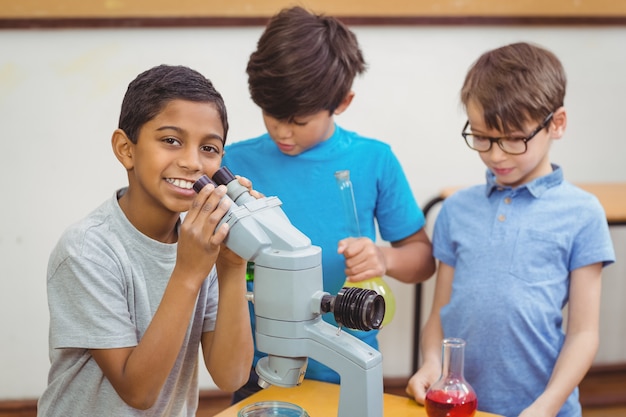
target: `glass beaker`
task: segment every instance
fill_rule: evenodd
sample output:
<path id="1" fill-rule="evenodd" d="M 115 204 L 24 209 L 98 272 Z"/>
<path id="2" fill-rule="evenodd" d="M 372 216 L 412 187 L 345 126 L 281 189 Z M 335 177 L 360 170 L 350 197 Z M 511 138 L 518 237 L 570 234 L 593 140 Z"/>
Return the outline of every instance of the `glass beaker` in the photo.
<path id="1" fill-rule="evenodd" d="M 347 224 L 349 237 L 361 237 L 354 194 L 349 170 L 341 170 L 334 173 L 342 200 Z M 381 277 L 375 277 L 369 279 L 357 282 L 351 282 L 347 281 L 342 285 L 345 287 L 355 287 L 373 290 L 382 296 L 385 301 L 385 314 L 381 326 L 382 327 L 391 322 L 395 314 L 396 306 L 395 297 L 385 280 Z"/>
<path id="2" fill-rule="evenodd" d="M 241 409 L 238 413 L 238 417 L 309 417 L 308 413 L 298 405 L 291 403 L 279 401 L 264 401 L 251 404 Z"/>
<path id="3" fill-rule="evenodd" d="M 425 401 L 425 407 L 428 417 L 473 417 L 477 408 L 477 397 L 472 387 L 464 378 L 464 352 L 466 343 L 463 339 L 457 338 L 445 338 L 442 343 L 442 372 L 440 378 L 427 390 Z"/>

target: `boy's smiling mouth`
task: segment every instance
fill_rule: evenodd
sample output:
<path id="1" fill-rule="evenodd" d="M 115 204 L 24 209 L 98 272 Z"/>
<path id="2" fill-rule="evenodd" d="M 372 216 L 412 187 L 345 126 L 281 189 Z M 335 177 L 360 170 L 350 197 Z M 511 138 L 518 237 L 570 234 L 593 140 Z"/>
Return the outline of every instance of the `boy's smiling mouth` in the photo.
<path id="1" fill-rule="evenodd" d="M 192 189 L 193 187 L 193 182 L 182 179 L 172 178 L 166 178 L 165 180 L 169 183 L 177 187 L 185 189 Z"/>

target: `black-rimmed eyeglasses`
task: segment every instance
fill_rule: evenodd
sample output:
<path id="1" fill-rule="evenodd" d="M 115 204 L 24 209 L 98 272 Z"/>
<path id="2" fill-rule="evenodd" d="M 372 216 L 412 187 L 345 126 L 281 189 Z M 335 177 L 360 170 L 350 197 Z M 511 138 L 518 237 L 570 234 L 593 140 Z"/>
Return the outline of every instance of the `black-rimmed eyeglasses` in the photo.
<path id="1" fill-rule="evenodd" d="M 527 137 L 490 137 L 482 135 L 478 135 L 470 132 L 466 132 L 469 125 L 469 119 L 466 123 L 461 133 L 468 147 L 479 152 L 487 152 L 491 150 L 493 143 L 497 143 L 501 150 L 507 154 L 518 155 L 525 153 L 527 150 L 527 143 L 532 139 L 543 129 L 547 126 L 553 117 L 553 113 L 550 113 L 536 129 L 531 132 Z"/>

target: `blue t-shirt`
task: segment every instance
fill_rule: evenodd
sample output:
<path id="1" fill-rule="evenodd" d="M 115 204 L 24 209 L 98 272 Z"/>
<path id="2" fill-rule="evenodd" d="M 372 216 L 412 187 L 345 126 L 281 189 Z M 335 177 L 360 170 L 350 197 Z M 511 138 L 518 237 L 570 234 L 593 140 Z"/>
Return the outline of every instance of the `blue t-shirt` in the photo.
<path id="1" fill-rule="evenodd" d="M 323 289 L 334 296 L 345 283 L 345 261 L 343 255 L 336 254 L 338 241 L 349 236 L 340 193 L 334 174 L 340 170 L 349 170 L 355 196 L 361 235 L 376 241 L 376 227 L 385 241 L 394 242 L 405 238 L 420 230 L 424 225 L 424 216 L 416 202 L 401 166 L 388 144 L 372 139 L 366 138 L 335 125 L 335 132 L 329 139 L 296 156 L 285 155 L 280 151 L 267 133 L 256 138 L 227 145 L 223 164 L 235 174 L 249 178 L 253 183 L 253 188 L 267 196 L 277 196 L 283 203 L 282 208 L 294 226 L 310 238 L 313 244 L 322 248 Z M 310 359 L 305 377 L 324 381 L 339 382 L 338 375 L 328 368 Z M 364 332 L 349 331 L 374 348 L 378 348 L 376 337 L 377 331 Z M 324 314 L 324 320 L 335 324 L 332 314 Z M 265 354 L 257 351 L 255 355 L 255 362 Z M 254 313 L 251 305 L 251 317 L 254 328 Z"/>
<path id="2" fill-rule="evenodd" d="M 599 262 L 606 266 L 614 261 L 615 257 L 604 211 L 596 197 L 563 180 L 562 170 L 554 164 L 552 173 L 514 189 L 497 185 L 494 176 L 488 171 L 487 186 L 476 186 L 459 191 L 444 201 L 436 221 L 433 237 L 434 257 L 455 268 L 450 302 L 441 309 L 441 320 L 445 337 L 459 337 L 466 340 L 465 377 L 476 391 L 480 410 L 515 417 L 535 400 L 545 389 L 564 341 L 562 310 L 569 298 L 570 275 L 573 270 Z M 581 416 L 577 388 L 570 396 L 558 415 L 564 417 Z"/>

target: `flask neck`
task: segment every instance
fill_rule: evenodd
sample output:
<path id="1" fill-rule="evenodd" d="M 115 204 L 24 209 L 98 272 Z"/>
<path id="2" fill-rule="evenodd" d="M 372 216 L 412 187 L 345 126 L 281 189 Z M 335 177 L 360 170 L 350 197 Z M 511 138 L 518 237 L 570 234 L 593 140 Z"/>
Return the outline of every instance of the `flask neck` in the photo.
<path id="1" fill-rule="evenodd" d="M 444 339 L 442 346 L 442 377 L 451 377 L 459 379 L 463 379 L 465 342 L 460 339 Z"/>
<path id="2" fill-rule="evenodd" d="M 346 222 L 348 236 L 353 237 L 360 237 L 360 230 L 356 205 L 353 188 L 350 178 L 350 170 L 343 170 L 335 172 L 335 177 L 337 182 L 344 211 Z"/>

